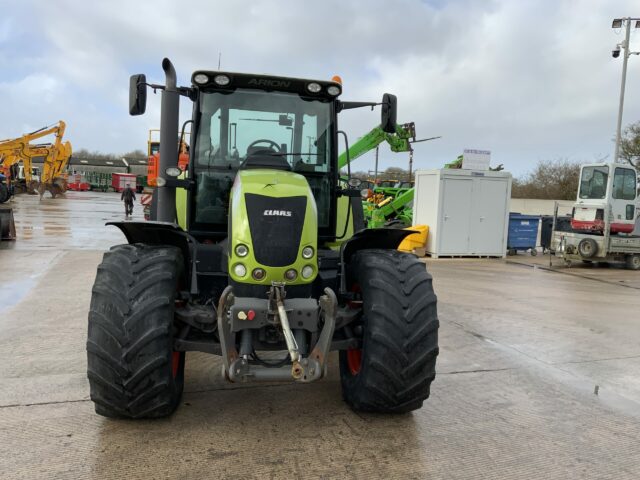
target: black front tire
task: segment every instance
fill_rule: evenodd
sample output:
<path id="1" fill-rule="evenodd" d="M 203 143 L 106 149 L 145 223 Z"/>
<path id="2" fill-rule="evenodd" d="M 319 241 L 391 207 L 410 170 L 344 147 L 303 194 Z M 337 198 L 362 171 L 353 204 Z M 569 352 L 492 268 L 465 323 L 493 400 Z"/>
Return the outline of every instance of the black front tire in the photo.
<path id="1" fill-rule="evenodd" d="M 8 188 L 5 184 L 1 183 L 0 184 L 0 203 L 2 203 L 6 202 L 9 198 L 10 197 Z"/>
<path id="2" fill-rule="evenodd" d="M 342 391 L 345 400 L 354 410 L 387 413 L 404 413 L 420 408 L 430 393 L 430 386 L 435 377 L 435 369 L 438 352 L 438 334 L 437 301 L 432 284 L 432 277 L 426 272 L 426 266 L 413 255 L 392 250 L 362 250 L 355 254 L 349 267 L 349 283 L 354 291 L 359 291 L 362 299 L 363 317 L 362 351 L 340 351 L 340 364 Z"/>
<path id="3" fill-rule="evenodd" d="M 178 406 L 184 386 L 184 352 L 173 352 L 174 314 L 176 293 L 184 269 L 181 251 L 176 247 L 135 244 L 116 246 L 106 253 L 99 267 L 93 288 L 89 318 L 87 348 L 90 395 L 98 414 L 109 417 L 140 418 L 155 418 L 170 415 Z"/>

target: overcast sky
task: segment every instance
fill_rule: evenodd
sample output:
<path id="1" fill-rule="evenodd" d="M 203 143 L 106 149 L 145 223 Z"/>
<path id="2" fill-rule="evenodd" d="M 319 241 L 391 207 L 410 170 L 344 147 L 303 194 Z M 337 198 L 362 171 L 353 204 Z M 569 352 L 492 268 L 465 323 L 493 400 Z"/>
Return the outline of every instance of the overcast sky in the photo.
<path id="1" fill-rule="evenodd" d="M 610 50 L 623 39 L 623 32 L 609 28 L 614 17 L 640 16 L 638 0 L 425 1 L 413 0 L 232 1 L 194 0 L 188 2 L 164 1 L 20 1 L 0 0 L 0 138 L 13 137 L 62 119 L 68 123 L 66 138 L 78 148 L 116 153 L 145 148 L 149 128 L 158 128 L 160 96 L 150 95 L 146 116 L 128 117 L 128 77 L 134 73 L 146 73 L 149 81 L 162 82 L 161 59 L 171 57 L 183 85 L 188 83 L 193 69 L 217 69 L 218 53 L 222 54 L 222 70 L 327 79 L 338 73 L 343 79 L 345 100 L 378 101 L 385 91 L 398 95 L 399 122 L 415 121 L 419 138 L 440 135 L 444 138 L 415 146 L 415 168 L 438 168 L 468 148 L 491 149 L 493 164 L 501 163 L 517 176 L 531 169 L 538 160 L 560 158 L 589 162 L 612 155 L 619 94 L 622 58 L 612 59 Z M 623 125 L 640 120 L 640 56 L 630 57 Z M 353 141 L 379 122 L 379 113 L 364 109 L 344 112 L 339 123 Z M 407 166 L 408 154 L 391 154 L 385 146 L 381 150 L 382 166 Z M 373 168 L 373 155 L 366 155 L 353 166 L 360 171 Z M 631 38 L 632 50 L 640 50 L 640 28 Z M 191 107 L 184 100 L 181 113 L 188 117 Z"/>

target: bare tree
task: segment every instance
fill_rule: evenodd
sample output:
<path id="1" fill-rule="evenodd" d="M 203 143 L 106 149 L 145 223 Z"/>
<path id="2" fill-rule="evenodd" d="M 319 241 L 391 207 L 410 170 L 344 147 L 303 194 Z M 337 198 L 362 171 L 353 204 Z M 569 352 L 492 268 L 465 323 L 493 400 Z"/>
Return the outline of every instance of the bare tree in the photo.
<path id="1" fill-rule="evenodd" d="M 364 180 L 368 180 L 369 176 L 370 175 L 366 172 L 362 171 L 352 171 L 351 173 L 351 177 L 360 179 L 364 181 Z"/>
<path id="2" fill-rule="evenodd" d="M 640 121 L 629 125 L 624 129 L 622 137 L 621 136 L 620 150 L 619 154 L 621 159 L 625 160 L 638 170 L 640 170 Z"/>
<path id="3" fill-rule="evenodd" d="M 403 181 L 409 180 L 409 175 L 408 171 L 400 167 L 388 167 L 386 170 L 379 172 L 378 176 L 382 179 L 387 179 L 391 180 L 393 179 Z"/>
<path id="4" fill-rule="evenodd" d="M 147 154 L 143 151 L 138 149 L 133 151 L 118 155 L 111 153 L 105 153 L 97 151 L 90 151 L 86 149 L 80 149 L 73 152 L 73 157 L 79 159 L 109 161 L 116 161 L 122 158 L 135 159 L 147 159 Z"/>
<path id="5" fill-rule="evenodd" d="M 394 179 L 403 181 L 408 180 L 408 171 L 403 169 L 399 167 L 388 167 L 387 169 L 378 171 L 378 179 Z M 350 176 L 364 180 L 373 180 L 373 171 L 366 172 L 364 171 L 352 171 Z M 341 171 L 342 176 L 347 174 L 346 168 Z"/>
<path id="6" fill-rule="evenodd" d="M 90 151 L 86 149 L 80 149 L 73 152 L 73 158 L 79 158 L 89 160 L 110 160 L 112 161 L 120 158 L 113 154 L 106 154 L 101 152 L 95 151 Z"/>
<path id="7" fill-rule="evenodd" d="M 137 159 L 147 159 L 147 154 L 141 150 L 139 149 L 138 149 L 133 151 L 129 152 L 123 154 L 122 157 L 126 158 Z"/>
<path id="8" fill-rule="evenodd" d="M 577 191 L 579 178 L 580 164 L 564 159 L 558 159 L 551 161 L 540 161 L 532 172 L 520 178 L 514 179 L 512 187 L 512 198 L 518 198 L 548 199 L 563 200 L 571 200 L 575 199 Z"/>

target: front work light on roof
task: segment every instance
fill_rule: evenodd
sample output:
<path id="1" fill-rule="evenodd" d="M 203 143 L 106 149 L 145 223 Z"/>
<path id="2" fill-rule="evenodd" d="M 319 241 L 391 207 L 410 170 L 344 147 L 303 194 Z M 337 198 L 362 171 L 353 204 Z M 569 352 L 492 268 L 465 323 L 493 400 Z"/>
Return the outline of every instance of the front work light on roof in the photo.
<path id="1" fill-rule="evenodd" d="M 315 82 L 312 82 L 307 85 L 307 90 L 312 93 L 319 93 L 321 90 L 321 85 Z"/>
<path id="2" fill-rule="evenodd" d="M 200 74 L 195 75 L 194 79 L 195 83 L 202 85 L 207 83 L 209 81 L 209 77 L 205 74 L 200 73 Z"/>
<path id="3" fill-rule="evenodd" d="M 224 86 L 229 85 L 230 82 L 230 78 L 226 75 L 217 75 L 214 77 L 214 81 L 217 85 Z"/>

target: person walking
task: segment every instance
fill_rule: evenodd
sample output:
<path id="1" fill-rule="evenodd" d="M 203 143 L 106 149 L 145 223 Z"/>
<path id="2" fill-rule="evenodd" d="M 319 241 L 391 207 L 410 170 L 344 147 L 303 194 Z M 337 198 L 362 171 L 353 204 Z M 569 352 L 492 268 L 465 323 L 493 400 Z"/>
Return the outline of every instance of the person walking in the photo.
<path id="1" fill-rule="evenodd" d="M 125 208 L 125 217 L 132 215 L 133 209 L 133 204 L 136 199 L 135 192 L 131 189 L 130 184 L 127 184 L 124 190 L 122 191 L 121 198 L 124 202 Z"/>

